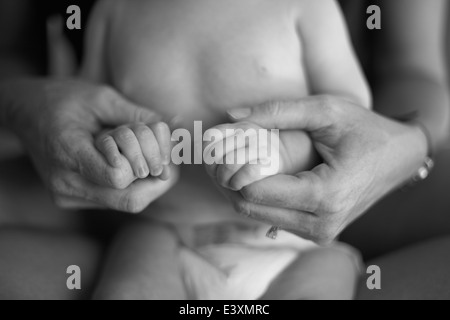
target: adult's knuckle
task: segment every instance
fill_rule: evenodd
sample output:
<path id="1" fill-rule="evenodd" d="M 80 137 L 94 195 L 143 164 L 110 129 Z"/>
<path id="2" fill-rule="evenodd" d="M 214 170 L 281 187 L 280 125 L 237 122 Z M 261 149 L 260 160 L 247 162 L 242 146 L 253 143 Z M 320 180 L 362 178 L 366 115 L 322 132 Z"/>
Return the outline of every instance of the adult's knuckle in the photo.
<path id="1" fill-rule="evenodd" d="M 324 214 L 328 215 L 333 216 L 339 215 L 343 213 L 347 210 L 347 202 L 344 197 L 342 197 L 340 192 L 339 191 L 335 191 L 328 194 L 326 198 L 321 202 L 321 207 L 320 211 Z"/>
<path id="2" fill-rule="evenodd" d="M 307 185 L 309 185 L 312 191 L 308 195 L 307 199 L 303 200 L 301 204 L 304 210 L 308 212 L 321 213 L 321 209 L 323 201 L 327 198 L 326 195 L 327 191 L 327 186 L 322 184 L 320 178 L 317 174 L 312 174 L 309 172 L 302 172 L 295 175 L 298 179 L 306 181 Z"/>
<path id="3" fill-rule="evenodd" d="M 334 183 L 330 181 L 326 184 L 320 183 L 316 180 L 320 179 L 317 175 L 313 175 L 309 177 L 311 183 L 314 187 L 314 192 L 310 193 L 309 202 L 312 208 L 308 208 L 308 212 L 313 212 L 319 214 L 323 216 L 328 216 L 335 215 L 341 212 L 345 198 L 343 195 L 342 186 L 338 183 Z"/>
<path id="4" fill-rule="evenodd" d="M 331 242 L 337 237 L 338 233 L 338 228 L 332 221 L 326 220 L 320 223 L 319 223 L 314 233 L 315 234 L 316 242 L 323 243 L 329 243 Z"/>
<path id="5" fill-rule="evenodd" d="M 245 187 L 240 191 L 242 196 L 247 202 L 254 203 L 260 203 L 261 199 L 261 194 L 249 187 Z"/>
<path id="6" fill-rule="evenodd" d="M 348 117 L 348 111 L 343 108 L 342 99 L 338 98 L 331 95 L 323 95 L 325 96 L 321 96 L 321 101 L 320 106 L 322 109 L 324 113 L 324 115 L 327 115 L 330 120 L 341 119 L 344 117 Z"/>

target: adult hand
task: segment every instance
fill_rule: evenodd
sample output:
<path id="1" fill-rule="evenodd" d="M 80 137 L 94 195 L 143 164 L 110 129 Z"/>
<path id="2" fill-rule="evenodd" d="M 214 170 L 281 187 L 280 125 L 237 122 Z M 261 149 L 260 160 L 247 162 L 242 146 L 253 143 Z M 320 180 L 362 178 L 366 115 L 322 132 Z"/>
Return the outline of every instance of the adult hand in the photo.
<path id="1" fill-rule="evenodd" d="M 9 126 L 22 140 L 44 182 L 50 190 L 56 203 L 61 207 L 74 209 L 102 207 L 133 213 L 140 212 L 172 186 L 177 178 L 175 173 L 170 181 L 155 179 L 136 180 L 128 161 L 121 161 L 121 165 L 116 168 L 110 166 L 94 146 L 94 138 L 103 128 L 138 122 L 153 123 L 162 119 L 152 112 L 128 101 L 111 88 L 72 80 L 21 80 L 7 83 L 2 86 L 2 102 L 11 106 L 5 118 Z"/>
<path id="2" fill-rule="evenodd" d="M 415 174 L 427 155 L 427 145 L 426 136 L 420 128 L 392 121 L 346 100 L 329 96 L 316 96 L 292 102 L 282 102 L 270 103 L 250 109 L 233 110 L 229 115 L 236 121 L 250 121 L 268 129 L 277 128 L 283 130 L 304 130 L 308 132 L 323 162 L 312 170 L 291 176 L 283 175 L 273 176 L 244 188 L 240 193 L 225 191 L 239 213 L 281 228 L 320 243 L 329 243 L 347 226 L 376 202 Z"/>

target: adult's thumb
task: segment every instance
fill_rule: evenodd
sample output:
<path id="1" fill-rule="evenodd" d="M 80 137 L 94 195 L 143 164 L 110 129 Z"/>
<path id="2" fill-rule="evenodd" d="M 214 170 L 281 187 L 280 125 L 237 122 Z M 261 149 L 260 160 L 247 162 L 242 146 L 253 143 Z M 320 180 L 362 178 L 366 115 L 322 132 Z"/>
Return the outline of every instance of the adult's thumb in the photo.
<path id="1" fill-rule="evenodd" d="M 140 122 L 145 123 L 154 123 L 162 120 L 162 116 L 153 111 L 138 105 L 130 101 L 118 93 L 114 91 L 111 93 L 107 93 L 111 96 L 107 99 L 107 102 L 100 106 L 100 111 L 98 114 L 100 122 L 106 125 L 113 126 L 118 126 L 127 124 Z"/>
<path id="2" fill-rule="evenodd" d="M 319 96 L 315 96 L 293 101 L 269 102 L 251 108 L 235 109 L 228 112 L 230 119 L 235 122 L 241 122 L 243 121 L 252 122 L 266 129 L 295 130 L 316 131 L 332 124 L 332 114 L 329 107 L 334 103 L 330 98 Z"/>

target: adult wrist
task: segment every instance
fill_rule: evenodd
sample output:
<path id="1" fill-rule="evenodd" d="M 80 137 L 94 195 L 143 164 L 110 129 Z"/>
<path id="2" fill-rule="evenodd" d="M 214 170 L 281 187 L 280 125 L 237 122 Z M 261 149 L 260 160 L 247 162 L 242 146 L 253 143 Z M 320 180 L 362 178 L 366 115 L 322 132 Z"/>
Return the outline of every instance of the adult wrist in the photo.
<path id="1" fill-rule="evenodd" d="M 436 153 L 435 154 L 435 149 L 432 138 L 430 130 L 421 122 L 418 120 L 412 120 L 408 123 L 413 126 L 414 126 L 419 129 L 425 138 L 426 139 L 427 151 L 427 156 L 432 159 L 433 159 Z"/>
<path id="2" fill-rule="evenodd" d="M 416 134 L 416 138 L 413 140 L 411 140 L 411 146 L 416 147 L 418 152 L 423 151 L 423 147 L 425 146 L 425 154 L 422 153 L 422 161 L 420 165 L 413 175 L 404 184 L 404 186 L 412 186 L 424 180 L 428 177 L 435 165 L 434 158 L 436 146 L 435 146 L 431 132 L 427 126 L 419 119 L 416 112 L 415 112 L 399 117 L 393 118 L 396 120 L 408 126 L 414 130 Z"/>
<path id="3" fill-rule="evenodd" d="M 435 165 L 434 155 L 435 153 L 430 132 L 427 127 L 418 121 L 415 120 L 408 123 L 412 126 L 419 130 L 422 136 L 425 140 L 426 148 L 426 153 L 423 157 L 422 163 L 415 173 L 406 184 L 408 186 L 412 186 L 425 180 L 428 178 Z M 424 140 L 422 138 L 422 145 Z"/>
<path id="4" fill-rule="evenodd" d="M 417 174 L 419 170 L 423 165 L 428 153 L 428 144 L 427 139 L 421 128 L 416 125 L 394 121 L 394 126 L 391 127 L 390 147 L 388 149 L 389 157 L 390 161 L 385 163 L 384 169 L 388 170 L 383 173 L 384 181 L 385 182 L 378 184 L 387 188 L 380 191 L 390 193 L 390 192 L 409 184 Z"/>

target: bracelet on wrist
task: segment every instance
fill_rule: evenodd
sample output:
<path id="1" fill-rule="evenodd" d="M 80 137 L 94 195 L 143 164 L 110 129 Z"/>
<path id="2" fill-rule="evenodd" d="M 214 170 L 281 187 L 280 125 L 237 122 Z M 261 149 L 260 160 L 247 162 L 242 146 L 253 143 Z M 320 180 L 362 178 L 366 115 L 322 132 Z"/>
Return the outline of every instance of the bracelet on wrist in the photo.
<path id="1" fill-rule="evenodd" d="M 417 113 L 415 112 L 407 116 L 402 117 L 398 117 L 397 120 L 418 127 L 423 133 L 426 139 L 427 145 L 427 154 L 421 166 L 417 171 L 415 175 L 404 185 L 407 187 L 412 187 L 425 180 L 429 177 L 432 171 L 435 166 L 433 144 L 430 131 L 428 129 L 423 123 L 417 120 Z"/>
<path id="2" fill-rule="evenodd" d="M 411 123 L 415 125 L 421 129 L 424 134 L 426 138 L 427 144 L 427 155 L 422 165 L 418 170 L 415 176 L 411 180 L 410 185 L 414 185 L 423 181 L 427 179 L 431 173 L 435 166 L 435 162 L 433 156 L 434 154 L 433 149 L 433 145 L 430 132 L 426 126 L 419 121 L 413 120 Z"/>

